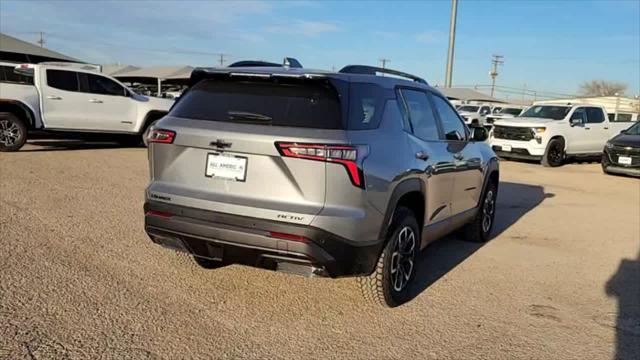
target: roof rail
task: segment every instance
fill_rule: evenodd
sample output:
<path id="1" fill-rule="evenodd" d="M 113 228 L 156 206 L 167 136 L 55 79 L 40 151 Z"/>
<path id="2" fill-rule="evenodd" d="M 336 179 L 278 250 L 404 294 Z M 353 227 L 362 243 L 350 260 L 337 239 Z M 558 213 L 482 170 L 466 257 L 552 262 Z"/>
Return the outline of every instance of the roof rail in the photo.
<path id="1" fill-rule="evenodd" d="M 227 67 L 274 67 L 297 68 L 304 68 L 301 64 L 297 59 L 289 57 L 284 57 L 282 64 L 275 63 L 259 60 L 248 60 L 238 61 L 231 64 Z"/>
<path id="2" fill-rule="evenodd" d="M 395 70 L 390 69 L 371 66 L 363 65 L 347 65 L 340 70 L 339 73 L 359 74 L 370 75 L 376 75 L 379 73 L 388 74 L 406 78 L 422 84 L 428 84 L 424 79 L 411 74 Z"/>

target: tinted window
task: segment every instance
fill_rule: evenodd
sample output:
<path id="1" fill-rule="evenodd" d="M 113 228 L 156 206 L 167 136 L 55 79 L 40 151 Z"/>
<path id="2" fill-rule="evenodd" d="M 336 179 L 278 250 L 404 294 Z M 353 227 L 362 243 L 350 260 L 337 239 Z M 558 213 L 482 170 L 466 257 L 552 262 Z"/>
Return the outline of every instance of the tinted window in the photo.
<path id="1" fill-rule="evenodd" d="M 482 106 L 484 107 L 481 107 L 481 114 L 489 114 L 491 112 L 490 107 L 486 106 Z"/>
<path id="2" fill-rule="evenodd" d="M 436 95 L 433 95 L 432 98 L 441 121 L 443 131 L 447 140 L 460 140 L 459 137 L 465 140 L 466 138 L 466 127 L 460 119 L 455 111 L 447 101 Z"/>
<path id="3" fill-rule="evenodd" d="M 587 108 L 586 109 L 587 119 L 587 123 L 600 123 L 604 122 L 605 118 L 602 109 L 593 107 L 589 107 Z"/>
<path id="4" fill-rule="evenodd" d="M 96 94 L 109 95 L 124 96 L 125 92 L 124 88 L 119 84 L 105 77 L 97 75 L 91 74 L 82 74 L 86 75 L 88 84 L 88 92 Z"/>
<path id="5" fill-rule="evenodd" d="M 465 112 L 477 112 L 479 108 L 478 106 L 472 106 L 466 105 L 468 106 L 460 106 L 458 109 L 458 111 Z"/>
<path id="6" fill-rule="evenodd" d="M 402 89 L 401 91 L 409 112 L 409 118 L 413 133 L 417 137 L 424 140 L 439 140 L 439 135 L 437 123 L 426 93 L 418 91 Z"/>
<path id="7" fill-rule="evenodd" d="M 386 123 L 390 122 L 394 122 L 402 124 L 406 128 L 404 129 L 410 130 L 410 126 L 408 123 L 408 117 L 404 115 L 403 107 L 399 106 L 398 102 L 395 100 L 387 100 L 385 105 L 384 110 L 382 117 L 382 121 L 386 122 Z"/>
<path id="8" fill-rule="evenodd" d="M 377 128 L 380 122 L 384 102 L 382 98 L 382 88 L 376 84 L 356 83 L 350 83 L 349 108 L 349 129 L 355 130 L 372 129 Z"/>
<path id="9" fill-rule="evenodd" d="M 0 82 L 7 82 L 25 84 L 33 85 L 33 77 L 16 74 L 14 71 L 14 67 L 10 66 L 0 66 Z"/>
<path id="10" fill-rule="evenodd" d="M 330 84 L 322 82 L 299 82 L 243 81 L 203 80 L 186 92 L 174 106 L 170 115 L 199 120 L 246 123 L 309 128 L 338 129 L 343 128 L 341 117 L 341 108 L 337 92 Z"/>
<path id="11" fill-rule="evenodd" d="M 78 91 L 79 87 L 77 73 L 72 71 L 52 70 L 50 69 L 46 71 L 47 78 L 47 82 L 48 86 L 58 89 L 69 91 Z"/>
<path id="12" fill-rule="evenodd" d="M 571 120 L 578 119 L 580 119 L 584 124 L 585 120 L 585 109 L 583 108 L 577 108 L 574 112 L 571 117 Z"/>

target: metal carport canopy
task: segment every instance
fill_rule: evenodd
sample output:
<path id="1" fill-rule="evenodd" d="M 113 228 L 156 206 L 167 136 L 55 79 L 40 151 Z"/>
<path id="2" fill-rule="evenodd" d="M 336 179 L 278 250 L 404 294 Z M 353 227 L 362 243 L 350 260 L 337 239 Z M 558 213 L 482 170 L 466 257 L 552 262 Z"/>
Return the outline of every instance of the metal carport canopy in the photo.
<path id="1" fill-rule="evenodd" d="M 83 61 L 62 54 L 30 43 L 13 37 L 2 33 L 0 33 L 0 53 L 13 54 L 12 57 L 21 56 L 25 56 L 25 60 L 31 62 L 54 61 L 63 61 L 83 63 Z M 34 57 L 34 59 L 30 59 L 30 57 Z"/>
<path id="2" fill-rule="evenodd" d="M 449 99 L 455 100 L 472 101 L 479 101 L 501 103 L 508 103 L 508 101 L 501 100 L 471 89 L 465 88 L 436 88 Z"/>

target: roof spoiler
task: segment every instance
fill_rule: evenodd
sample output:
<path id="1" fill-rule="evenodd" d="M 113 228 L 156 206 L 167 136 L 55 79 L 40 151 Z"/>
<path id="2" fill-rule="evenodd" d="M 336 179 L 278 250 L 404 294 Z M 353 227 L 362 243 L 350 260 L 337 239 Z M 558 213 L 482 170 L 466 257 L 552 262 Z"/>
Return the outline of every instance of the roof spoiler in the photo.
<path id="1" fill-rule="evenodd" d="M 429 85 L 424 79 L 414 75 L 407 73 L 395 70 L 390 69 L 371 66 L 363 65 L 347 65 L 338 72 L 342 73 L 355 74 L 370 75 L 387 74 L 405 78 L 422 84 Z"/>

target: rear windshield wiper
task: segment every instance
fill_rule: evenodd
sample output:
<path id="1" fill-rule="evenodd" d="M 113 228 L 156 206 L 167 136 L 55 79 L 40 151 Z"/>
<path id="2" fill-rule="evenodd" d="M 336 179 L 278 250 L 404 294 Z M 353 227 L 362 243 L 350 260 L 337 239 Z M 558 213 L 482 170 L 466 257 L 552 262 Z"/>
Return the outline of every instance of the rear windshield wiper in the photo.
<path id="1" fill-rule="evenodd" d="M 261 123 L 266 122 L 272 122 L 272 117 L 262 114 L 249 112 L 237 111 L 228 111 L 229 120 L 233 121 L 250 122 L 257 122 Z"/>

